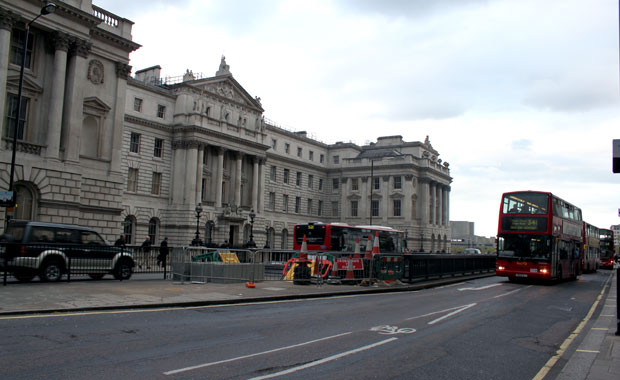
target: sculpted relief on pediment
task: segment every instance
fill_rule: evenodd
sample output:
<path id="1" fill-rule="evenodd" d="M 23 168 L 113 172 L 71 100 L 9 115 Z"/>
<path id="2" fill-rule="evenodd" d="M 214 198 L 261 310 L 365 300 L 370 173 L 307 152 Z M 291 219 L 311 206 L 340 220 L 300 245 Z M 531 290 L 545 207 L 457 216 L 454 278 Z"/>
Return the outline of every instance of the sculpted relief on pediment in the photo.
<path id="1" fill-rule="evenodd" d="M 207 91 L 218 95 L 232 100 L 239 103 L 246 104 L 243 98 L 238 94 L 230 83 L 218 83 L 205 86 L 205 91 Z"/>

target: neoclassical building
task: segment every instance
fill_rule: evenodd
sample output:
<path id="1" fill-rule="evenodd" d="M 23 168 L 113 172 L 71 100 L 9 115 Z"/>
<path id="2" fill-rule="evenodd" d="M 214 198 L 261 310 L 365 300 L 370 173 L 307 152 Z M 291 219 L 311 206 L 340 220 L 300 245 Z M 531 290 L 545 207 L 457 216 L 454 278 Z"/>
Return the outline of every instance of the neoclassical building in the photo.
<path id="1" fill-rule="evenodd" d="M 131 39 L 131 22 L 84 1 L 59 1 L 56 13 L 39 18 L 31 25 L 29 42 L 23 94 L 27 107 L 20 123 L 15 181 L 18 205 L 8 216 L 2 208 L 2 217 L 81 224 L 95 227 L 111 240 L 123 231 L 137 245 L 148 235 L 157 242 L 167 235 L 173 245 L 187 245 L 198 232 L 203 243 L 243 245 L 252 233 L 258 247 L 291 248 L 294 224 L 315 221 L 386 225 L 406 231 L 410 249 L 435 252 L 450 251 L 449 201 L 451 177 L 448 163 L 442 161 L 427 136 L 424 142 L 406 142 L 399 136 L 378 137 L 377 142 L 362 146 L 343 142 L 328 145 L 308 136 L 307 132 L 291 132 L 266 119 L 260 99 L 251 95 L 235 79 L 223 56 L 215 75 L 206 78 L 188 71 L 178 78 L 161 78 L 159 65 L 130 73 L 129 52 L 141 47 Z M 0 157 L 0 190 L 8 190 L 19 66 L 24 23 L 37 17 L 42 1 L 0 2 L 0 50 L 0 92 L 3 115 Z M 197 219 L 197 205 L 202 211 Z"/>

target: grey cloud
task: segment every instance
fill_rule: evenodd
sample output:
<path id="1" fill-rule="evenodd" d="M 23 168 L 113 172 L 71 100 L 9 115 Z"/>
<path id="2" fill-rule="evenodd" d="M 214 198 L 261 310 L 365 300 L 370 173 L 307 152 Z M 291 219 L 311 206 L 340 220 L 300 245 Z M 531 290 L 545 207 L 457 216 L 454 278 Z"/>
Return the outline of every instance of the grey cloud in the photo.
<path id="1" fill-rule="evenodd" d="M 421 17 L 445 9 L 452 9 L 467 6 L 473 4 L 486 4 L 491 0 L 384 0 L 380 1 L 374 0 L 338 0 L 336 3 L 346 9 L 362 13 L 371 13 L 380 14 L 389 17 L 403 17 L 412 18 Z"/>

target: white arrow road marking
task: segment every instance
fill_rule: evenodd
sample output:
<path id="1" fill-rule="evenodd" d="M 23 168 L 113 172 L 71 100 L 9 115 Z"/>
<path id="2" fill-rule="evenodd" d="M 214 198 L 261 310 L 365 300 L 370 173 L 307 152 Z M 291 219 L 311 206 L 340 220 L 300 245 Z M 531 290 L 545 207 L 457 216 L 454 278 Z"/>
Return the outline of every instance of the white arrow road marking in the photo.
<path id="1" fill-rule="evenodd" d="M 461 288 L 457 289 L 460 291 L 471 290 L 482 290 L 490 288 L 497 286 L 501 286 L 503 284 L 499 283 L 495 283 L 497 284 L 492 284 L 476 288 L 469 287 L 465 288 Z"/>
<path id="2" fill-rule="evenodd" d="M 473 304 L 466 305 L 454 311 L 443 316 L 427 323 L 430 325 L 432 325 L 445 319 L 456 314 L 468 309 L 478 304 L 476 303 L 471 303 Z"/>

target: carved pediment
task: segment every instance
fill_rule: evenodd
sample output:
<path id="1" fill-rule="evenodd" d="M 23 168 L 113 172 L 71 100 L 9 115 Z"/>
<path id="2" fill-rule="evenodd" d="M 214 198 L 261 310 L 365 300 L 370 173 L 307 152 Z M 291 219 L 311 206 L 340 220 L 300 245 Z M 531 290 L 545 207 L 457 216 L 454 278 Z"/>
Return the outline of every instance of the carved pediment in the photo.
<path id="1" fill-rule="evenodd" d="M 100 115 L 104 115 L 108 113 L 111 109 L 111 107 L 97 97 L 89 97 L 84 99 L 83 106 L 84 112 L 88 112 L 95 113 Z"/>
<path id="2" fill-rule="evenodd" d="M 24 77 L 23 84 L 23 91 L 24 95 L 29 94 L 39 94 L 43 92 L 43 88 L 37 83 L 28 77 Z M 15 75 L 7 78 L 7 88 L 18 91 L 19 85 L 19 75 Z"/>
<path id="3" fill-rule="evenodd" d="M 230 100 L 244 106 L 253 108 L 262 111 L 262 106 L 258 97 L 253 97 L 233 78 L 231 74 L 226 74 L 228 75 L 218 76 L 218 77 L 195 81 L 193 85 L 199 88 L 203 92 L 216 95 Z"/>

